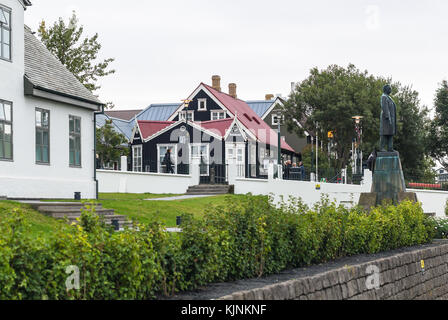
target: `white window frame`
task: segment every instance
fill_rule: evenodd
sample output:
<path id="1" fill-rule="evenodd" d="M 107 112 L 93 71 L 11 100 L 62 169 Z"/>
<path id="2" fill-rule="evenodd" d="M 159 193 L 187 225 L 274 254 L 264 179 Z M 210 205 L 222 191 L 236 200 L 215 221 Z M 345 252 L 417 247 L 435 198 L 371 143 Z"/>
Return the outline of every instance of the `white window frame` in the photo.
<path id="1" fill-rule="evenodd" d="M 12 9 L 9 8 L 1 4 L 0 5 L 0 9 L 6 14 L 4 15 L 9 15 L 9 20 L 10 18 L 9 24 L 6 26 L 2 24 L 0 27 L 0 60 L 9 61 L 7 62 L 12 62 L 12 13 Z M 9 44 L 5 44 L 3 37 L 3 30 L 5 30 L 5 33 L 8 33 L 9 37 Z M 8 53 L 9 57 L 6 57 L 6 55 L 3 51 L 3 49 L 4 45 L 2 44 L 4 44 L 9 46 L 9 51 Z M 2 14 L 1 11 L 0 14 Z"/>
<path id="2" fill-rule="evenodd" d="M 211 111 L 211 118 L 209 119 L 214 120 L 222 120 L 226 118 L 226 111 Z M 216 117 L 213 116 L 216 115 Z"/>
<path id="3" fill-rule="evenodd" d="M 172 158 L 174 158 L 173 165 L 174 174 L 177 174 L 177 157 L 178 159 L 177 152 L 178 154 L 177 148 L 177 144 L 157 144 L 157 172 L 160 173 L 165 173 L 162 169 L 162 164 L 160 161 L 160 148 L 163 147 L 172 148 L 173 150 L 171 154 L 172 154 Z M 165 155 L 166 154 L 162 155 L 165 156 Z"/>
<path id="4" fill-rule="evenodd" d="M 132 168 L 133 172 L 143 172 L 143 156 L 142 154 L 143 150 L 142 145 L 133 145 L 132 148 L 132 163 L 133 167 Z M 136 157 L 136 150 L 138 150 L 140 151 L 140 155 L 139 156 L 137 155 Z M 138 163 L 137 159 L 140 159 L 140 164 Z"/>
<path id="5" fill-rule="evenodd" d="M 179 114 L 179 120 L 194 121 L 194 111 L 180 111 Z M 189 114 L 191 114 L 191 119 L 186 119 L 187 112 Z"/>
<path id="6" fill-rule="evenodd" d="M 203 99 L 198 99 L 198 111 L 207 111 L 207 99 L 205 98 L 201 98 Z M 201 109 L 201 103 L 203 103 L 203 107 Z"/>
<path id="7" fill-rule="evenodd" d="M 206 148 L 206 155 L 207 173 L 201 174 L 199 175 L 204 176 L 209 176 L 210 155 L 210 145 L 205 143 L 191 143 L 189 148 L 190 154 L 190 163 L 193 163 L 192 159 L 201 159 L 201 153 L 200 155 L 201 149 L 204 145 Z M 198 147 L 199 153 L 199 155 L 193 155 L 193 147 Z"/>

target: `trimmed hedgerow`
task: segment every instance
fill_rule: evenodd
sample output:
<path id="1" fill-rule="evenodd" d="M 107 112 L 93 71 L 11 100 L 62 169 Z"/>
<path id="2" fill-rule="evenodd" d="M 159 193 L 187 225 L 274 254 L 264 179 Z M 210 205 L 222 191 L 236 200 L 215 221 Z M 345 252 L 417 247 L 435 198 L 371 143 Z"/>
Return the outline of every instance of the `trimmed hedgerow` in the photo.
<path id="1" fill-rule="evenodd" d="M 17 209 L 0 224 L 0 299 L 150 299 L 162 295 L 171 295 L 179 291 L 190 290 L 209 283 L 256 277 L 279 272 L 286 269 L 324 262 L 345 256 L 366 253 L 373 253 L 396 248 L 427 243 L 433 239 L 435 227 L 434 220 L 425 215 L 420 205 L 408 202 L 396 206 L 386 205 L 375 208 L 368 214 L 359 208 L 347 209 L 324 198 L 310 209 L 298 199 L 292 199 L 275 207 L 269 198 L 247 195 L 242 200 L 207 209 L 201 220 L 189 215 L 183 217 L 182 232 L 177 234 L 166 233 L 162 224 L 155 222 L 116 233 L 106 226 L 95 213 L 93 208 L 82 213 L 80 223 L 69 230 L 62 230 L 50 237 L 31 239 L 26 216 Z M 67 266 L 76 266 L 79 270 L 80 289 L 66 290 Z"/>

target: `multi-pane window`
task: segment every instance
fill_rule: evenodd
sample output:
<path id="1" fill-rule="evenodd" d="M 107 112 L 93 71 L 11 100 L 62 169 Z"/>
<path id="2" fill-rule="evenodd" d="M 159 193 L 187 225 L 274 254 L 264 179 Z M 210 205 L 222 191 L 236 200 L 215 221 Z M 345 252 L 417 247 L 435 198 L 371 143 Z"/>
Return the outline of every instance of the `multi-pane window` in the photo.
<path id="1" fill-rule="evenodd" d="M 224 111 L 212 111 L 211 114 L 211 120 L 218 120 L 225 119 L 226 117 L 226 112 Z"/>
<path id="2" fill-rule="evenodd" d="M 179 113 L 179 120 L 195 121 L 194 120 L 194 115 L 193 111 L 182 111 L 180 112 Z"/>
<path id="3" fill-rule="evenodd" d="M 69 162 L 70 166 L 81 167 L 81 118 L 74 116 L 69 116 Z"/>
<path id="4" fill-rule="evenodd" d="M 35 113 L 36 117 L 36 162 L 41 163 L 48 164 L 50 161 L 50 153 L 49 148 L 50 146 L 49 141 L 50 115 L 48 110 L 39 109 L 37 108 Z"/>
<path id="5" fill-rule="evenodd" d="M 13 160 L 12 124 L 12 103 L 6 101 L 0 100 L 0 160 Z"/>
<path id="6" fill-rule="evenodd" d="M 0 59 L 11 60 L 11 11 L 8 9 L 0 5 Z"/>
<path id="7" fill-rule="evenodd" d="M 142 145 L 136 145 L 132 147 L 133 155 L 132 153 L 133 165 L 133 171 L 136 172 L 142 172 L 143 167 L 142 166 Z"/>

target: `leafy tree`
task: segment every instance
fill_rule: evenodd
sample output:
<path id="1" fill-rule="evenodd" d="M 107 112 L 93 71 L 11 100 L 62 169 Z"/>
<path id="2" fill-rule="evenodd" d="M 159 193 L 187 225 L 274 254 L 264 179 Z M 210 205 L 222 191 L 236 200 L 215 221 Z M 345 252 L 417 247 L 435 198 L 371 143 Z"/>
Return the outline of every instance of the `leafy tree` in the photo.
<path id="1" fill-rule="evenodd" d="M 128 156 L 129 152 L 128 141 L 124 135 L 119 133 L 115 131 L 111 122 L 107 122 L 104 126 L 96 130 L 96 147 L 102 167 L 106 164 L 114 162 L 119 161 L 121 156 Z"/>
<path id="2" fill-rule="evenodd" d="M 388 79 L 371 75 L 366 71 L 361 71 L 351 64 L 346 68 L 333 65 L 324 70 L 312 68 L 308 77 L 297 85 L 285 105 L 285 119 L 289 130 L 303 136 L 304 129 L 314 136 L 318 135 L 320 141 L 327 145 L 328 141 L 327 131 L 333 131 L 335 146 L 338 160 L 335 166 L 339 169 L 345 167 L 349 161 L 352 142 L 356 134 L 352 117 L 358 115 L 363 116 L 362 125 L 363 130 L 362 139 L 362 149 L 365 159 L 379 145 L 380 107 L 380 99 L 385 83 L 391 83 L 393 88 L 392 95 L 396 102 L 399 122 L 395 146 L 405 160 L 403 164 L 404 171 L 415 176 L 423 174 L 422 166 L 426 164 L 424 142 L 427 135 L 427 108 L 421 108 L 417 92 L 410 87 L 403 86 L 399 83 L 392 83 L 392 79 Z M 298 126 L 296 120 L 302 125 Z"/>
<path id="3" fill-rule="evenodd" d="M 436 96 L 434 101 L 435 111 L 435 116 L 431 123 L 430 128 L 430 139 L 428 139 L 428 147 L 430 154 L 438 160 L 444 168 L 448 168 L 448 161 L 445 159 L 448 155 L 448 83 L 445 79 L 440 85 L 436 92 Z"/>
<path id="4" fill-rule="evenodd" d="M 50 27 L 47 28 L 46 22 L 43 19 L 39 26 L 38 31 L 40 39 L 50 52 L 54 54 L 81 83 L 88 89 L 93 92 L 101 88 L 97 83 L 99 78 L 115 73 L 114 69 L 108 69 L 110 64 L 115 60 L 110 58 L 98 62 L 98 54 L 102 47 L 98 40 L 98 36 L 97 32 L 93 37 L 81 39 L 85 28 L 78 25 L 78 19 L 74 11 L 67 25 L 61 18 Z M 108 103 L 108 107 L 113 107 L 113 103 Z"/>

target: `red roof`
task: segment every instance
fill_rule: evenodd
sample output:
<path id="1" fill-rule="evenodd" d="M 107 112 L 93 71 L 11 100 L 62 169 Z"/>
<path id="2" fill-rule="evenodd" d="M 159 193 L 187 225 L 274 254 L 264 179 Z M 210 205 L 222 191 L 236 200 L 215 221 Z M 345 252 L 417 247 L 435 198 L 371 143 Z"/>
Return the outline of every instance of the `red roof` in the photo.
<path id="1" fill-rule="evenodd" d="M 142 137 L 142 139 L 146 139 L 150 137 L 160 131 L 171 125 L 176 122 L 170 121 L 145 121 L 139 120 L 141 121 L 137 121 Z"/>
<path id="2" fill-rule="evenodd" d="M 237 116 L 238 120 L 250 131 L 255 135 L 260 142 L 277 147 L 278 137 L 277 133 L 254 112 L 253 109 L 248 106 L 246 102 L 235 98 L 225 93 L 218 91 L 212 87 L 203 83 L 202 83 L 233 115 Z M 296 151 L 283 140 L 281 140 L 281 148 L 294 152 Z"/>
<path id="3" fill-rule="evenodd" d="M 213 132 L 220 135 L 222 137 L 224 137 L 227 132 L 227 131 L 233 122 L 233 118 L 226 118 L 228 119 L 215 120 L 200 122 L 196 122 L 194 123 L 198 125 L 205 129 Z"/>

